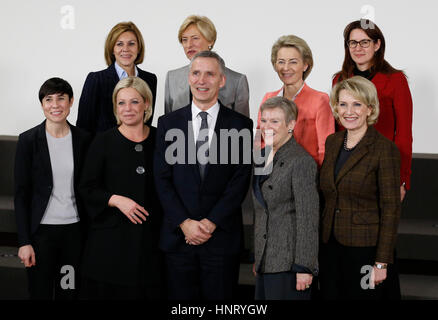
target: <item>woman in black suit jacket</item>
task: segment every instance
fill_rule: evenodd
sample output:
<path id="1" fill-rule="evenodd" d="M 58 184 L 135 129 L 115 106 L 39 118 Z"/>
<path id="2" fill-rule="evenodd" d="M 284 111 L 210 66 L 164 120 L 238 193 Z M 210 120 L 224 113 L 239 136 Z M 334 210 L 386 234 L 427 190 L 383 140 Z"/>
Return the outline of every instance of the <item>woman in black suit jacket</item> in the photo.
<path id="1" fill-rule="evenodd" d="M 105 58 L 108 68 L 97 72 L 90 72 L 85 81 L 79 103 L 78 115 L 76 125 L 92 133 L 101 132 L 105 131 L 111 128 L 116 127 L 117 123 L 112 110 L 112 96 L 114 88 L 120 79 L 130 76 L 137 76 L 145 81 L 152 91 L 153 99 L 151 106 L 152 114 L 146 125 L 151 125 L 154 110 L 157 82 L 157 78 L 155 74 L 144 71 L 136 66 L 143 62 L 145 49 L 144 41 L 141 33 L 134 23 L 130 22 L 121 22 L 114 26 L 107 37 L 105 45 Z"/>
<path id="2" fill-rule="evenodd" d="M 155 147 L 155 128 L 145 125 L 151 114 L 152 93 L 144 81 L 136 77 L 129 77 L 120 81 L 115 87 L 113 97 L 114 113 L 120 126 L 97 136 L 91 145 L 84 168 L 80 189 L 91 221 L 91 225 L 84 254 L 83 268 L 84 282 L 83 280 L 84 299 L 124 299 L 159 298 L 161 282 L 161 255 L 158 248 L 158 240 L 161 221 L 161 208 L 154 187 L 153 178 L 152 159 Z"/>
<path id="3" fill-rule="evenodd" d="M 44 83 L 39 92 L 39 97 L 46 119 L 43 123 L 21 134 L 18 141 L 15 160 L 15 206 L 19 251 L 18 255 L 28 272 L 29 293 L 32 299 L 71 299 L 75 297 L 74 280 L 77 275 L 81 251 L 83 219 L 84 215 L 81 201 L 77 197 L 77 189 L 81 168 L 90 139 L 90 134 L 69 124 L 66 120 L 73 102 L 73 92 L 71 87 L 65 80 L 58 78 L 51 78 Z M 71 284 L 61 289 L 60 283 L 67 269 L 69 274 L 65 274 Z M 61 269 L 68 265 L 74 268 Z"/>

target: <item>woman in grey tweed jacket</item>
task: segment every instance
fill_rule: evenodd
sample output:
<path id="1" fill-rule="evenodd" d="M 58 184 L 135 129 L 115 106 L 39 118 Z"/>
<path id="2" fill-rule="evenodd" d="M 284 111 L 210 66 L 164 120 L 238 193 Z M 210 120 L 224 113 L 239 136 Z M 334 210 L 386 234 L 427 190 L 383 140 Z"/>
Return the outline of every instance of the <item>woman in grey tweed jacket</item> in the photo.
<path id="1" fill-rule="evenodd" d="M 319 200 L 317 188 L 317 166 L 313 158 L 294 140 L 293 131 L 297 117 L 297 109 L 294 103 L 282 97 L 274 97 L 266 101 L 261 107 L 261 135 L 268 146 L 260 151 L 264 161 L 254 161 L 259 164 L 254 167 L 253 191 L 253 197 L 255 212 L 255 254 L 254 273 L 257 277 L 255 299 L 263 300 L 310 299 L 310 286 L 318 268 L 318 238 Z"/>

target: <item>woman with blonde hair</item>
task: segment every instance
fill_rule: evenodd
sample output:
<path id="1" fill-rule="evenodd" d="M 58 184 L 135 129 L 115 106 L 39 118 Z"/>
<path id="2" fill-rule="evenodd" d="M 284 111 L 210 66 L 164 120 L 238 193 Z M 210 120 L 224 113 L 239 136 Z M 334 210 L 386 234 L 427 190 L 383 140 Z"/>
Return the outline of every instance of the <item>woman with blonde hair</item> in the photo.
<path id="1" fill-rule="evenodd" d="M 279 38 L 274 44 L 271 51 L 271 62 L 274 68 L 283 84 L 282 88 L 276 91 L 266 93 L 262 101 L 262 105 L 268 99 L 277 96 L 282 96 L 289 100 L 294 101 L 298 108 L 298 116 L 294 131 L 294 137 L 299 144 L 312 156 L 320 168 L 324 157 L 324 145 L 327 136 L 334 132 L 334 119 L 330 108 L 328 94 L 320 92 L 309 87 L 305 82 L 313 67 L 313 57 L 309 46 L 304 40 L 294 35 L 287 35 Z M 261 114 L 259 110 L 257 129 L 260 129 L 260 118 Z"/>
<path id="2" fill-rule="evenodd" d="M 178 39 L 182 46 L 186 56 L 190 61 L 198 52 L 212 50 L 215 43 L 217 34 L 216 29 L 212 21 L 208 18 L 204 16 L 191 15 L 185 19 L 180 28 L 178 34 Z M 219 100 L 223 105 L 243 114 L 249 118 L 249 91 L 247 77 L 226 67 L 224 71 L 226 81 L 226 85 L 220 89 L 219 96 Z M 188 83 L 189 65 L 173 70 L 169 71 L 166 76 L 165 89 L 165 114 L 184 107 L 191 103 L 191 94 Z"/>
<path id="3" fill-rule="evenodd" d="M 153 99 L 151 91 L 146 83 L 138 77 L 129 77 L 122 80 L 116 85 L 113 95 L 113 110 L 119 126 L 96 136 L 90 147 L 84 168 L 80 188 L 90 219 L 90 231 L 85 249 L 83 266 L 84 284 L 84 299 L 122 299 L 159 298 L 161 290 L 161 254 L 158 248 L 158 240 L 162 214 L 160 204 L 154 187 L 152 161 L 155 145 L 156 129 L 145 124 L 150 119 Z"/>
<path id="4" fill-rule="evenodd" d="M 336 119 L 345 129 L 327 137 L 325 158 L 320 173 L 320 188 L 324 196 L 324 208 L 321 219 L 320 278 L 321 293 L 324 299 L 384 299 L 386 291 L 392 291 L 397 284 L 392 279 L 395 272 L 393 268 L 397 231 L 401 210 L 399 184 L 400 174 L 400 156 L 396 145 L 376 130 L 374 126 L 379 116 L 379 102 L 375 86 L 368 80 L 360 76 L 356 76 L 337 83 L 332 90 L 330 100 Z"/>

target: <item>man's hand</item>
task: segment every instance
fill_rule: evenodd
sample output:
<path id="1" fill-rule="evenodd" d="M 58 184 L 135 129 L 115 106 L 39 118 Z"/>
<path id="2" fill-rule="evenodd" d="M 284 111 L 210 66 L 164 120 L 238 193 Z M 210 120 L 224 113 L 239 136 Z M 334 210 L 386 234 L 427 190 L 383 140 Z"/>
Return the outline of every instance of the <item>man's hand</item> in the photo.
<path id="1" fill-rule="evenodd" d="M 211 238 L 211 234 L 208 228 L 204 224 L 199 221 L 194 220 L 190 219 L 186 219 L 180 226 L 180 227 L 183 232 L 185 236 L 186 243 L 190 245 L 199 245 L 204 243 Z"/>
<path id="2" fill-rule="evenodd" d="M 214 232 L 216 228 L 216 224 L 215 224 L 206 218 L 205 218 L 200 221 L 207 229 L 208 229 L 210 234 L 214 234 L 212 233 Z"/>

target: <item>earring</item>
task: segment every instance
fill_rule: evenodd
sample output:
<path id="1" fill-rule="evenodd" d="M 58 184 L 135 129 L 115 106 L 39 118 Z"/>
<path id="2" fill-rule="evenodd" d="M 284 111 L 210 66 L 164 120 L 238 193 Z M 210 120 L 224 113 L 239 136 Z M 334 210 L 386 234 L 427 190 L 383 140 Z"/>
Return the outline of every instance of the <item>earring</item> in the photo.
<path id="1" fill-rule="evenodd" d="M 208 49 L 211 50 L 212 48 L 211 44 L 209 47 L 208 45 Z"/>
<path id="2" fill-rule="evenodd" d="M 289 129 L 288 132 L 289 133 L 293 133 L 293 129 Z"/>

